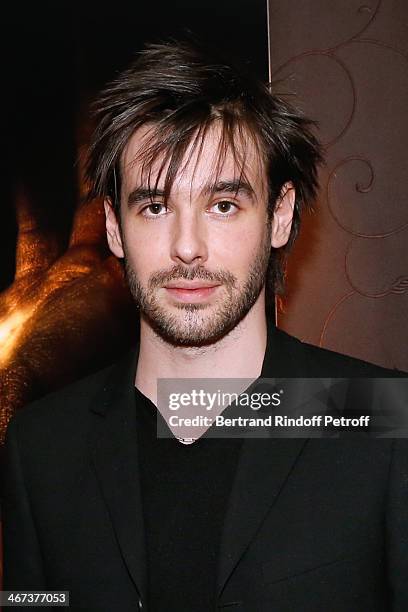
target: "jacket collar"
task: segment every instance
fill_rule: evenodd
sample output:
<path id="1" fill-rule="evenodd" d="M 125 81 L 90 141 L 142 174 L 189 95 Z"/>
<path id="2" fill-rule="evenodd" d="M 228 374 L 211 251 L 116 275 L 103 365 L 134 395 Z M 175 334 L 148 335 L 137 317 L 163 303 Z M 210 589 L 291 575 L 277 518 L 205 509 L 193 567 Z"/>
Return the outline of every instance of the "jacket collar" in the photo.
<path id="1" fill-rule="evenodd" d="M 307 361 L 302 343 L 293 338 L 277 327 L 272 319 L 268 317 L 267 322 L 267 344 L 260 378 L 279 378 L 306 377 L 310 368 Z"/>
<path id="2" fill-rule="evenodd" d="M 305 444 L 306 439 L 258 438 L 248 438 L 244 440 L 226 513 L 220 548 L 217 587 L 220 596 L 228 579 L 268 513 L 273 507 L 294 465 L 298 459 Z M 260 378 L 285 378 L 305 376 L 307 371 L 307 364 L 301 344 L 276 327 L 272 319 L 267 319 L 267 344 Z"/>
<path id="3" fill-rule="evenodd" d="M 115 365 L 106 378 L 99 392 L 92 400 L 90 408 L 97 416 L 97 421 L 89 436 L 89 444 L 91 460 L 105 502 L 108 509 L 114 532 L 125 564 L 142 600 L 146 597 L 147 584 L 146 555 L 141 494 L 139 480 L 139 464 L 137 452 L 136 421 L 134 406 L 134 382 L 139 350 L 138 347 Z"/>

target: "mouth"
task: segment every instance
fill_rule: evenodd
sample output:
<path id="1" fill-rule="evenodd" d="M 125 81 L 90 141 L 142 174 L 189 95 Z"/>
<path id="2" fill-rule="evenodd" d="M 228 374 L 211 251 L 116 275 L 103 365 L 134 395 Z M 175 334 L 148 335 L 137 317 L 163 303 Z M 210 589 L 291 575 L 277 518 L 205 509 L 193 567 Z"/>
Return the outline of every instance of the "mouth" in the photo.
<path id="1" fill-rule="evenodd" d="M 165 286 L 166 292 L 178 301 L 194 303 L 202 301 L 214 294 L 220 285 L 218 284 L 206 284 L 201 281 L 196 281 L 188 283 L 180 281 Z"/>

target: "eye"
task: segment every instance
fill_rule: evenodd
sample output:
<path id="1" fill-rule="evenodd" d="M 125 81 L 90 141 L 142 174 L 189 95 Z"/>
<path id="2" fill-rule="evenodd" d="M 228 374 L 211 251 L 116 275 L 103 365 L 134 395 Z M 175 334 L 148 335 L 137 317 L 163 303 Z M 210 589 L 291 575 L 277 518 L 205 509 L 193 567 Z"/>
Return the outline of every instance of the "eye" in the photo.
<path id="1" fill-rule="evenodd" d="M 162 216 L 167 212 L 167 207 L 162 203 L 152 203 L 142 209 L 141 214 L 146 217 L 148 218 L 152 218 Z"/>
<path id="2" fill-rule="evenodd" d="M 220 215 L 226 217 L 234 215 L 238 210 L 238 206 L 233 202 L 227 200 L 223 200 L 216 203 L 210 208 Z"/>

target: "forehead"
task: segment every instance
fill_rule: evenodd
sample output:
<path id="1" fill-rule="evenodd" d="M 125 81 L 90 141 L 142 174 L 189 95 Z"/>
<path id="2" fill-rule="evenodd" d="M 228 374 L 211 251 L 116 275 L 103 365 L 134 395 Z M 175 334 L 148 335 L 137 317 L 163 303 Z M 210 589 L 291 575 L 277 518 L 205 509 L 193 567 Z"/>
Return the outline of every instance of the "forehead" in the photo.
<path id="1" fill-rule="evenodd" d="M 226 138 L 221 123 L 213 123 L 203 135 L 198 129 L 187 145 L 184 153 L 176 163 L 177 167 L 171 182 L 171 191 L 179 189 L 200 190 L 212 182 L 227 180 L 232 181 L 242 180 L 249 184 L 255 193 L 260 195 L 267 191 L 265 165 L 259 144 L 247 129 L 235 130 L 230 138 Z M 121 162 L 124 189 L 130 189 L 136 186 L 158 187 L 163 189 L 170 166 L 174 167 L 175 153 L 162 147 L 155 136 L 155 125 L 150 124 L 137 129 L 130 138 L 123 152 Z M 154 155 L 155 150 L 160 151 Z"/>

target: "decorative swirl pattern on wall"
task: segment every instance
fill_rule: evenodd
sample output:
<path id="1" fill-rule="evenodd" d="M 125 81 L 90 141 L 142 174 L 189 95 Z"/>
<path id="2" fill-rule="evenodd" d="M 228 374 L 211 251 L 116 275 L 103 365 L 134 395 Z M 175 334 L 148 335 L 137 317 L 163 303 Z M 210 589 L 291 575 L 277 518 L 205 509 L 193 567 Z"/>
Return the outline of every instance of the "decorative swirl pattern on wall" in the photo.
<path id="1" fill-rule="evenodd" d="M 362 194 L 367 194 L 372 191 L 375 177 L 373 167 L 370 161 L 361 157 L 355 156 L 351 156 L 339 162 L 330 172 L 327 181 L 327 199 L 328 207 L 332 215 L 339 227 L 349 234 L 357 237 L 366 238 L 385 238 L 401 231 L 408 227 L 408 221 L 387 231 L 379 231 L 375 233 L 365 233 L 362 229 L 359 231 L 346 222 L 344 215 L 345 208 L 344 203 L 344 199 L 339 201 L 337 205 L 334 203 L 335 189 L 334 183 L 339 179 L 343 186 L 347 186 L 347 181 L 352 173 L 347 171 L 346 165 L 356 162 L 365 167 L 369 177 L 363 177 L 353 183 L 355 192 Z M 345 169 L 344 176 L 339 176 L 341 170 Z M 393 218 L 387 221 L 393 224 Z M 406 213 L 408 218 L 408 209 Z M 364 218 L 361 223 L 364 224 Z"/>
<path id="2" fill-rule="evenodd" d="M 355 40 L 361 37 L 367 30 L 371 24 L 376 18 L 381 6 L 383 0 L 378 0 L 378 1 L 373 11 L 372 6 L 366 5 L 362 5 L 358 7 L 358 13 L 363 14 L 365 13 L 370 16 L 367 21 L 360 30 L 353 35 L 348 39 L 331 48 L 330 51 L 333 52 Z"/>
<path id="3" fill-rule="evenodd" d="M 289 267 L 288 280 L 290 295 L 286 313 L 280 317 L 279 324 L 290 332 L 308 341 L 391 367 L 395 366 L 408 371 L 408 353 L 400 333 L 390 333 L 390 329 L 407 329 L 408 259 L 407 253 L 408 205 L 404 183 L 408 174 L 408 158 L 404 149 L 408 134 L 407 104 L 408 93 L 408 6 L 388 0 L 374 2 L 331 2 L 329 7 L 321 0 L 310 0 L 299 7 L 293 0 L 284 4 L 270 0 L 271 79 L 279 82 L 279 93 L 296 95 L 298 104 L 307 115 L 316 119 L 319 125 L 319 135 L 327 151 L 327 167 L 321 173 L 322 190 L 319 200 L 320 215 L 314 221 L 308 220 Z M 319 225 L 319 241 L 313 240 L 313 252 L 310 251 L 312 225 Z M 380 324 L 375 341 L 366 332 Z M 304 315 L 314 302 L 314 320 Z M 344 323 L 350 333 L 348 342 L 344 333 Z"/>
<path id="4" fill-rule="evenodd" d="M 350 285 L 356 293 L 368 298 L 382 298 L 392 293 L 397 294 L 408 292 L 408 276 L 405 272 L 406 268 L 406 257 L 404 260 L 404 252 L 406 248 L 404 241 L 400 241 L 398 235 L 390 234 L 385 241 L 380 239 L 374 243 L 370 240 L 352 240 L 346 252 L 345 261 L 345 274 Z M 370 261 L 375 261 L 376 265 L 371 273 L 367 273 Z M 385 253 L 392 253 L 394 257 L 381 257 Z"/>
<path id="5" fill-rule="evenodd" d="M 320 121 L 325 127 L 320 126 L 321 131 L 332 130 L 336 133 L 329 136 L 326 134 L 320 137 L 324 146 L 327 149 L 334 145 L 345 133 L 349 128 L 351 124 L 355 113 L 356 95 L 355 88 L 352 76 L 346 65 L 331 52 L 311 51 L 292 58 L 281 66 L 274 74 L 274 78 L 282 79 L 282 85 L 290 83 L 296 87 L 296 77 L 303 76 L 310 86 L 314 74 L 318 74 L 323 71 L 327 73 L 329 70 L 324 68 L 316 71 L 316 61 L 311 62 L 311 71 L 308 70 L 307 61 L 313 59 L 318 60 L 320 64 L 327 62 L 332 62 L 339 68 L 343 75 L 335 75 L 338 80 L 342 77 L 347 81 L 346 86 L 342 85 L 342 91 L 347 94 L 347 84 L 350 91 L 348 96 L 347 105 L 347 109 L 343 115 L 337 114 L 335 122 L 332 116 L 326 121 Z M 324 107 L 321 100 L 322 90 L 315 88 L 313 89 L 319 95 L 320 103 Z M 284 72 L 291 67 L 291 72 L 288 74 Z M 284 94 L 290 92 L 283 90 Z M 309 114 L 305 108 L 305 114 Z M 296 64 L 300 66 L 296 69 Z M 310 98 L 308 106 L 310 105 Z"/>

